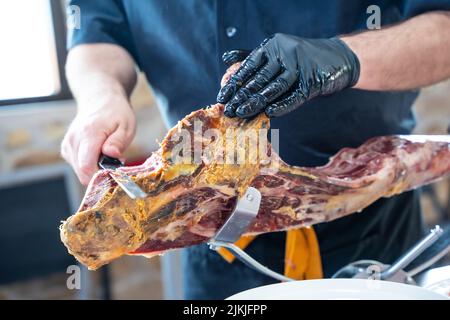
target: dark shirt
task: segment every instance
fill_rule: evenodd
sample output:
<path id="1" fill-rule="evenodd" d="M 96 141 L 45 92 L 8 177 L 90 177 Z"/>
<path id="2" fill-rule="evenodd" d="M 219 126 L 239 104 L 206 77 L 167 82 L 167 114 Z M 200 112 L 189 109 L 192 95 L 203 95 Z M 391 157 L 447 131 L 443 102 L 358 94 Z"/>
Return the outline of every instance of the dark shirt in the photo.
<path id="1" fill-rule="evenodd" d="M 146 76 L 154 90 L 165 97 L 166 103 L 161 106 L 163 115 L 168 126 L 172 126 L 189 112 L 214 103 L 221 78 L 226 69 L 220 59 L 223 52 L 232 49 L 253 49 L 265 38 L 277 32 L 312 38 L 323 38 L 359 31 L 367 30 L 368 6 L 375 4 L 381 8 L 381 26 L 398 22 L 427 11 L 450 9 L 450 0 L 425 0 L 383 1 L 367 0 L 352 1 L 344 0 L 323 1 L 313 0 L 219 0 L 215 1 L 193 0 L 73 0 L 69 2 L 81 8 L 81 28 L 73 30 L 69 36 L 68 48 L 79 44 L 104 42 L 117 44 L 127 49 Z M 281 158 L 291 165 L 311 166 L 322 165 L 341 148 L 358 146 L 372 136 L 410 133 L 415 124 L 411 106 L 418 95 L 418 91 L 380 92 L 348 89 L 331 96 L 316 98 L 289 115 L 271 120 L 271 127 L 279 129 Z M 390 262 L 421 235 L 421 222 L 417 195 L 407 193 L 401 197 L 381 200 L 360 213 L 315 227 L 319 238 L 325 273 L 328 276 L 345 263 L 362 258 L 372 258 Z M 281 234 L 262 236 L 258 246 L 258 238 L 248 249 L 269 266 L 282 270 L 284 238 Z M 206 290 L 191 293 L 190 297 L 223 297 L 230 293 L 256 285 L 243 279 L 240 286 L 221 291 L 214 296 Z M 206 264 L 198 259 L 200 265 L 196 267 L 200 278 L 190 277 L 192 287 L 203 281 L 199 270 Z M 211 258 L 216 266 L 224 263 L 204 251 L 205 259 Z"/>

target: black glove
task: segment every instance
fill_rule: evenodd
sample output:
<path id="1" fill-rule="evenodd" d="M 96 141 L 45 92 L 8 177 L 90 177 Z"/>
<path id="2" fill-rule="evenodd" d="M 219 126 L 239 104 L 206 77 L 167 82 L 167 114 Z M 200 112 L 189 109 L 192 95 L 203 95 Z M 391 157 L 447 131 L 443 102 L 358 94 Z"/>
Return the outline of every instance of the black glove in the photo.
<path id="1" fill-rule="evenodd" d="M 217 97 L 218 103 L 226 103 L 225 110 L 225 115 L 231 117 L 237 116 L 241 118 L 251 117 L 261 112 L 265 112 L 270 117 L 283 115 L 294 110 L 307 101 L 319 95 L 328 95 L 348 87 L 355 85 L 359 77 L 359 62 L 357 57 L 349 47 L 338 38 L 324 39 L 306 39 L 284 34 L 277 34 L 265 40 L 247 56 L 238 70 L 221 89 Z M 223 59 L 227 64 L 237 62 L 239 58 L 244 56 L 246 52 L 234 50 L 224 54 Z"/>

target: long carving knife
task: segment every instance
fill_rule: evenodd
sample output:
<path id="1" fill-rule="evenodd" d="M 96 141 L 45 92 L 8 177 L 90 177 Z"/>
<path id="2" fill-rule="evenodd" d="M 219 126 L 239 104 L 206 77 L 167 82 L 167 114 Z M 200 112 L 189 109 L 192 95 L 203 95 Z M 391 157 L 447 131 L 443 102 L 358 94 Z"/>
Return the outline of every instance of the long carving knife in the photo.
<path id="1" fill-rule="evenodd" d="M 145 198 L 147 195 L 129 176 L 119 170 L 115 170 L 124 165 L 119 159 L 113 158 L 102 154 L 99 159 L 98 164 L 100 168 L 113 171 L 109 174 L 128 196 L 133 199 L 141 198 Z"/>

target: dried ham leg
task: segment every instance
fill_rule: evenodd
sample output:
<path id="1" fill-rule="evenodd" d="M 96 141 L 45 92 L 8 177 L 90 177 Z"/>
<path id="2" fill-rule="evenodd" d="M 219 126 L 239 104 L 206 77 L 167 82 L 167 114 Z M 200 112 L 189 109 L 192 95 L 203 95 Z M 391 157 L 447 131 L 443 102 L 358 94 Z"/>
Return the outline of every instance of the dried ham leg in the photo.
<path id="1" fill-rule="evenodd" d="M 237 198 L 242 195 L 249 186 L 255 186 L 262 194 L 262 202 L 257 218 L 248 230 L 248 235 L 285 230 L 332 220 L 361 210 L 381 197 L 388 197 L 434 181 L 450 173 L 450 136 L 429 137 L 429 141 L 413 141 L 407 136 L 390 136 L 373 138 L 356 149 L 343 149 L 331 159 L 326 166 L 311 168 L 304 168 L 286 165 L 269 146 L 265 155 L 271 160 L 263 159 L 249 143 L 244 141 L 234 141 L 237 150 L 246 152 L 248 158 L 256 155 L 258 162 L 228 163 L 219 160 L 226 138 L 226 128 L 236 128 L 241 133 L 249 133 L 253 130 L 268 129 L 270 121 L 262 114 L 251 120 L 231 119 L 223 116 L 223 106 L 219 104 L 191 113 L 171 129 L 158 150 L 143 165 L 118 169 L 127 174 L 149 194 L 147 198 L 133 201 L 121 190 L 109 176 L 108 171 L 101 170 L 93 177 L 78 212 L 71 216 L 61 225 L 61 238 L 71 254 L 91 269 L 96 269 L 125 254 L 136 254 L 150 256 L 172 249 L 185 247 L 205 242 L 214 235 L 235 207 Z M 196 121 L 201 123 L 201 136 L 207 135 L 209 129 L 214 129 L 223 134 L 211 139 L 193 139 L 192 145 L 199 142 L 202 149 L 208 148 L 213 156 L 195 160 L 195 155 L 188 154 L 190 162 L 182 163 L 173 160 L 177 154 L 175 136 L 184 130 L 193 133 Z"/>

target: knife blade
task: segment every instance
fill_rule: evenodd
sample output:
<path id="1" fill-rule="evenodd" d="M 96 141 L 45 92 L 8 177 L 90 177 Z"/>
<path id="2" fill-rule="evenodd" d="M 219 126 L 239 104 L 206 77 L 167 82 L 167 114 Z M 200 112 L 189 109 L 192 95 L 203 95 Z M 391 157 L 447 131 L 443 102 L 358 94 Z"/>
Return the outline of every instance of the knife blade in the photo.
<path id="1" fill-rule="evenodd" d="M 123 173 L 116 169 L 124 165 L 119 159 L 111 157 L 101 154 L 98 163 L 99 167 L 106 170 L 111 170 L 110 175 L 128 196 L 133 199 L 141 198 L 145 198 L 147 195 L 129 176 Z"/>

